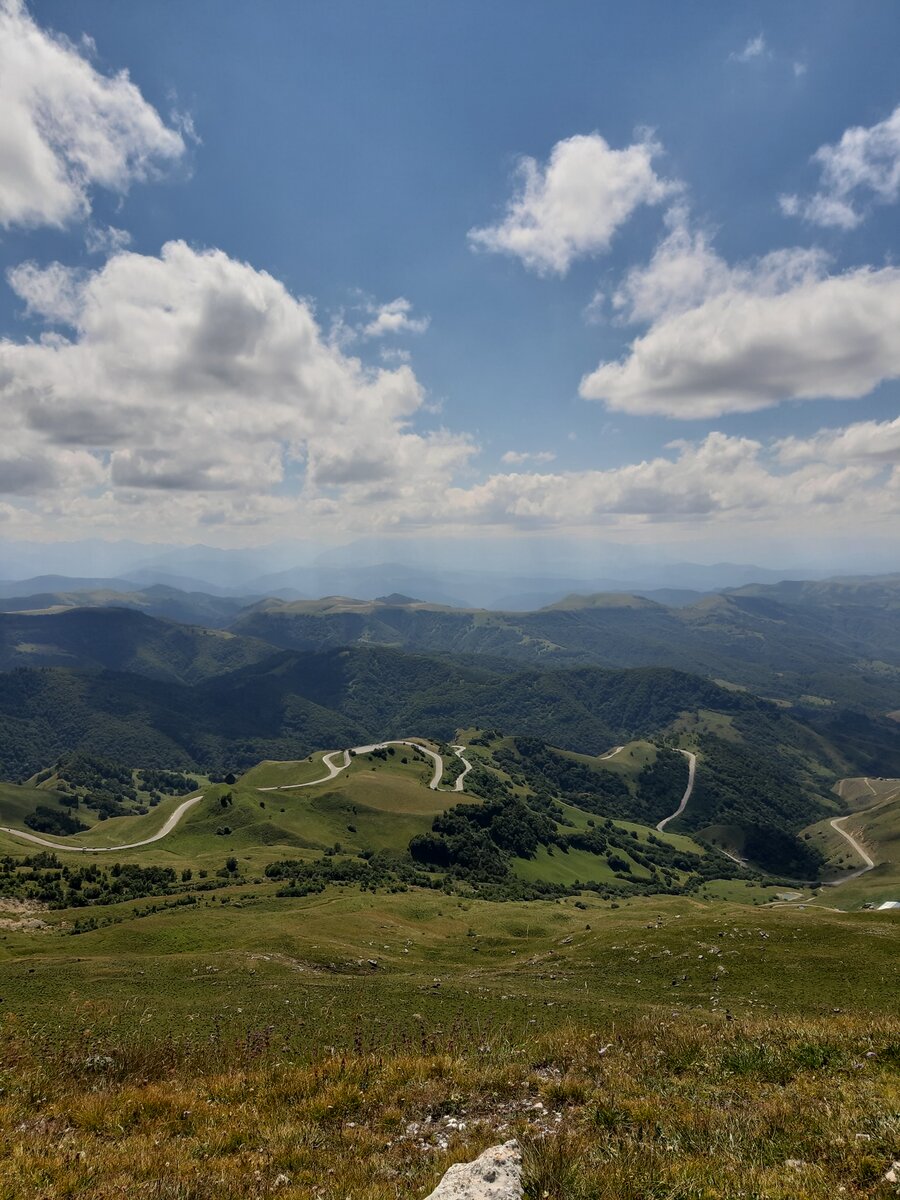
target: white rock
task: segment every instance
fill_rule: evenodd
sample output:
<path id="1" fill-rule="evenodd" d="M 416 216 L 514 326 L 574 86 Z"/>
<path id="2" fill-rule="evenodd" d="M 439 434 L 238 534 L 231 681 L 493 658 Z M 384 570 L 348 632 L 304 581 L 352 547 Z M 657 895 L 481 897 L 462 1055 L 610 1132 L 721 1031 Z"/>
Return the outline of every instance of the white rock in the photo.
<path id="1" fill-rule="evenodd" d="M 884 1182 L 895 1183 L 900 1182 L 900 1160 L 896 1160 L 892 1164 L 890 1168 L 883 1177 Z"/>
<path id="2" fill-rule="evenodd" d="M 459 1163 L 450 1167 L 437 1187 L 425 1200 L 522 1200 L 521 1158 L 517 1141 L 511 1140 L 504 1144 L 489 1148 L 471 1163 Z"/>

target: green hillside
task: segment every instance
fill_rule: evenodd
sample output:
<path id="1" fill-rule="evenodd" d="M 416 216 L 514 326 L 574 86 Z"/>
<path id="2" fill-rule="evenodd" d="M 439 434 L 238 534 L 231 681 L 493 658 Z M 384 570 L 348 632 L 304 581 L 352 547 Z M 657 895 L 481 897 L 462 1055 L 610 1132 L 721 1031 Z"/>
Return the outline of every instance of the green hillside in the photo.
<path id="1" fill-rule="evenodd" d="M 711 819 L 728 825 L 749 866 L 779 878 L 814 878 L 823 866 L 816 844 L 794 836 L 813 817 L 828 811 L 827 799 L 800 792 L 799 777 L 769 775 L 765 804 L 730 794 L 717 749 L 729 743 L 706 740 L 698 744 L 698 768 L 690 802 L 674 828 L 654 829 L 676 811 L 689 782 L 685 755 L 663 744 L 638 739 L 595 757 L 557 749 L 533 737 L 506 737 L 471 729 L 464 735 L 470 770 L 463 792 L 431 789 L 433 763 L 417 748 L 400 744 L 348 758 L 344 749 L 313 754 L 300 761 L 263 761 L 239 777 L 218 783 L 170 772 L 138 772 L 80 754 L 38 775 L 27 788 L 9 785 L 0 797 L 1 823 L 46 835 L 58 852 L 85 847 L 124 847 L 154 836 L 178 809 L 180 796 L 199 790 L 203 795 L 164 838 L 127 851 L 141 865 L 219 873 L 223 857 L 235 862 L 229 873 L 265 873 L 284 882 L 289 890 L 316 890 L 328 882 L 445 884 L 504 897 L 589 887 L 608 895 L 688 891 L 751 873 L 715 848 Z M 30 850 L 9 833 L 4 837 L 10 851 Z M 448 746 L 435 746 L 444 757 L 457 761 Z M 677 827 L 697 831 L 699 840 L 684 836 Z M 114 886 L 104 877 L 92 881 L 103 889 Z"/>
<path id="2" fill-rule="evenodd" d="M 734 729 L 761 754 L 780 744 L 796 748 L 795 765 L 816 785 L 810 762 L 832 780 L 852 774 L 900 775 L 897 723 L 857 714 L 833 729 L 816 727 L 777 706 L 689 674 L 663 669 L 609 671 L 595 668 L 508 673 L 470 660 L 409 654 L 379 647 L 356 647 L 316 654 L 282 652 L 255 664 L 189 687 L 119 672 L 85 672 L 59 668 L 7 672 L 0 697 L 0 775 L 21 781 L 73 749 L 137 765 L 209 770 L 243 769 L 263 759 L 299 759 L 322 748 L 406 736 L 411 729 L 444 741 L 471 724 L 536 737 L 569 750 L 598 754 L 623 741 L 671 730 L 695 737 Z"/>
<path id="3" fill-rule="evenodd" d="M 136 611 L 100 607 L 74 609 L 41 615 L 0 612 L 0 670 L 7 671 L 22 667 L 64 667 L 132 672 L 168 682 L 191 683 L 256 662 L 272 654 L 272 646 L 222 630 L 183 625 L 173 621 L 158 620 Z"/>
<path id="4" fill-rule="evenodd" d="M 195 782 L 203 794 L 166 837 L 145 845 L 132 845 L 158 832 L 180 804 L 180 796 L 157 797 L 151 814 L 144 805 L 108 818 L 82 789 L 75 800 L 66 776 L 77 776 L 66 764 L 48 775 L 42 787 L 7 787 L 0 791 L 0 824 L 46 836 L 51 846 L 35 847 L 7 832 L 0 840 L 12 855 L 0 885 L 9 893 L 58 904 L 93 902 L 101 907 L 119 897 L 123 884 L 113 867 L 124 854 L 144 875 L 125 875 L 132 892 L 142 881 L 151 895 L 184 891 L 185 879 L 202 893 L 210 882 L 262 875 L 280 883 L 284 894 L 301 894 L 340 882 L 393 888 L 413 885 L 507 898 L 576 892 L 585 886 L 607 897 L 692 890 L 712 880 L 733 878 L 737 870 L 726 857 L 682 835 L 663 833 L 604 811 L 602 794 L 529 786 L 508 740 L 493 741 L 476 734 L 471 749 L 470 793 L 431 789 L 432 762 L 415 747 L 399 744 L 356 755 L 332 779 L 322 754 L 297 762 L 262 762 L 232 783 Z M 642 743 L 624 749 L 615 778 L 625 794 L 639 796 L 648 769 L 668 752 Z M 69 834 L 43 822 L 51 808 L 79 817 L 83 831 Z M 131 775 L 107 763 L 104 770 L 110 780 Z M 77 872 L 73 878 L 55 860 L 60 854 Z M 76 854 L 80 847 L 101 848 L 86 858 Z M 34 859 L 36 872 L 12 864 Z"/>
<path id="5" fill-rule="evenodd" d="M 158 584 L 135 590 L 119 590 L 115 586 L 70 590 L 63 586 L 60 590 L 44 591 L 24 596 L 0 598 L 0 612 L 37 614 L 58 612 L 74 608 L 131 609 L 150 617 L 210 628 L 223 628 L 233 622 L 243 609 L 255 601 L 251 598 L 222 597 L 198 591 L 187 592 L 178 588 Z"/>
<path id="6" fill-rule="evenodd" d="M 587 664 L 608 667 L 664 666 L 721 678 L 804 706 L 819 702 L 860 705 L 881 713 L 893 707 L 900 684 L 900 649 L 895 632 L 900 604 L 900 578 L 893 576 L 878 580 L 754 586 L 708 597 L 680 609 L 627 595 L 574 596 L 535 612 L 511 613 L 456 609 L 416 602 L 364 601 L 333 597 L 320 601 L 265 601 L 244 611 L 230 628 L 287 649 L 311 651 L 364 642 L 429 653 L 485 654 L 545 665 Z"/>

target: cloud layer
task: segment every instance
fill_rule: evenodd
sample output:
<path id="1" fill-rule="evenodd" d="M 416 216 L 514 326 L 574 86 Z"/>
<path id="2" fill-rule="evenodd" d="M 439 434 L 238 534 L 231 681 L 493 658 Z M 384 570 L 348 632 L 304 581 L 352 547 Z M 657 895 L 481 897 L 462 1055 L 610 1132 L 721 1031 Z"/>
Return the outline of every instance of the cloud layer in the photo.
<path id="1" fill-rule="evenodd" d="M 621 150 L 612 149 L 603 137 L 595 133 L 563 139 L 553 147 L 546 168 L 530 157 L 521 158 L 518 168 L 519 186 L 500 223 L 468 232 L 471 245 L 476 248 L 513 255 L 538 274 L 565 274 L 575 258 L 605 252 L 617 230 L 640 205 L 657 204 L 677 190 L 678 184 L 659 177 L 652 166 L 660 148 L 649 136 Z"/>
<path id="2" fill-rule="evenodd" d="M 713 432 L 695 441 L 674 441 L 665 454 L 608 470 L 540 471 L 550 452 L 506 452 L 503 461 L 520 469 L 475 480 L 471 471 L 477 448 L 465 434 L 414 428 L 424 411 L 423 391 L 410 366 L 372 370 L 325 339 L 308 303 L 291 296 L 279 281 L 217 251 L 200 252 L 175 241 L 157 257 L 121 251 L 92 273 L 22 267 L 11 281 L 32 314 L 49 322 L 41 341 L 0 343 L 0 393 L 7 421 L 0 459 L 0 519 L 21 534 L 51 518 L 67 533 L 126 531 L 142 536 L 256 525 L 273 534 L 470 527 L 627 529 L 650 524 L 784 524 L 786 511 L 800 526 L 884 521 L 900 513 L 900 422 L 869 422 L 769 444 Z"/>
<path id="3" fill-rule="evenodd" d="M 20 0 L 0 0 L 0 199 L 0 226 L 61 226 L 90 212 L 90 190 L 96 186 L 124 193 L 133 181 L 149 179 L 158 169 L 179 159 L 186 151 L 181 133 L 167 126 L 124 71 L 110 77 L 98 71 L 88 59 L 89 43 L 79 47 L 36 26 Z"/>

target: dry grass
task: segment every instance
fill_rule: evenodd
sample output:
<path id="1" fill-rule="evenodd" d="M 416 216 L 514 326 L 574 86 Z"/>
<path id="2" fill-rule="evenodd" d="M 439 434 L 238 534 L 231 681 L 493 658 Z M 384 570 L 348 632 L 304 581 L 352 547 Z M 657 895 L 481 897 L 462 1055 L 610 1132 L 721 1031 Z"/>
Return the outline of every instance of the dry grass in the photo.
<path id="1" fill-rule="evenodd" d="M 900 1019 L 837 1016 L 760 1021 L 713 1019 L 656 1022 L 645 1017 L 592 1030 L 564 1028 L 524 1044 L 480 1040 L 461 1027 L 441 1034 L 424 1028 L 417 1046 L 405 1035 L 392 1050 L 327 1053 L 306 1062 L 291 1061 L 273 1029 L 248 1030 L 239 1039 L 216 1032 L 193 1039 L 66 1039 L 7 1021 L 0 1065 L 0 1198 L 90 1197 L 99 1200 L 232 1200 L 261 1197 L 381 1200 L 425 1195 L 452 1161 L 471 1158 L 486 1146 L 516 1134 L 524 1145 L 528 1196 L 548 1200 L 700 1200 L 714 1197 L 780 1200 L 897 1196 L 900 1190 L 880 1180 L 894 1158 L 900 1157 Z"/>

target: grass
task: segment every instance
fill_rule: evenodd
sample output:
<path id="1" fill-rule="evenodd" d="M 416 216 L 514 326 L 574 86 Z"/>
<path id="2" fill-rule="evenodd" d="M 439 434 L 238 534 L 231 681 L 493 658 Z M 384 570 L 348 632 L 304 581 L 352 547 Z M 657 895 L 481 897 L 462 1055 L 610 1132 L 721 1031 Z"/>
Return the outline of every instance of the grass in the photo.
<path id="1" fill-rule="evenodd" d="M 51 933 L 0 931 L 0 993 L 3 1011 L 65 1026 L 83 1006 L 91 1008 L 97 1028 L 118 1022 L 137 1005 L 154 1009 L 156 1021 L 188 1021 L 201 1027 L 231 1004 L 263 1023 L 280 1022 L 286 1001 L 316 1002 L 315 1027 L 331 1044 L 344 1038 L 351 1014 L 365 1012 L 397 1025 L 420 1011 L 442 1021 L 461 1011 L 518 1030 L 555 1026 L 560 1012 L 589 1023 L 602 1014 L 676 1005 L 685 1011 L 747 1015 L 788 1011 L 822 1015 L 837 1007 L 850 1011 L 894 1011 L 900 984 L 900 915 L 783 908 L 764 910 L 745 905 L 656 897 L 611 904 L 586 895 L 561 902 L 493 903 L 424 892 L 373 895 L 339 887 L 307 898 L 278 898 L 273 884 L 242 885 L 208 896 L 198 907 L 164 909 L 150 899 L 91 909 L 92 914 L 115 923 L 73 937 L 68 931 L 85 910 L 44 912 Z"/>
<path id="2" fill-rule="evenodd" d="M 48 1045 L 38 1034 L 8 1029 L 2 1049 L 4 1067 L 14 1064 L 19 1087 L 0 1102 L 0 1126 L 13 1152 L 0 1163 L 0 1197 L 89 1195 L 104 1200 L 124 1194 L 197 1200 L 269 1197 L 375 1200 L 426 1194 L 449 1164 L 516 1134 L 524 1145 L 526 1196 L 565 1200 L 754 1196 L 771 1200 L 823 1199 L 844 1191 L 856 1196 L 887 1197 L 897 1192 L 881 1182 L 900 1135 L 900 1024 L 896 1021 L 657 1022 L 639 1019 L 604 1023 L 591 1032 L 565 1026 L 519 1043 L 461 1022 L 436 1031 L 423 1023 L 385 1048 L 297 1061 L 292 1044 L 273 1032 L 220 1030 L 207 1048 L 164 1037 L 135 1046 L 70 1042 Z"/>
<path id="3" fill-rule="evenodd" d="M 328 775 L 328 768 L 322 761 L 325 752 L 318 752 L 305 760 L 295 761 L 283 761 L 265 760 L 241 776 L 239 783 L 244 788 L 277 787 L 314 781 Z"/>
<path id="4" fill-rule="evenodd" d="M 404 849 L 413 835 L 427 831 L 435 815 L 467 798 L 458 793 L 431 790 L 432 765 L 413 749 L 399 746 L 385 761 L 369 754 L 354 757 L 349 768 L 331 780 L 309 787 L 260 792 L 258 788 L 314 780 L 327 773 L 319 754 L 296 763 L 264 762 L 244 775 L 233 785 L 213 785 L 201 780 L 204 798 L 163 841 L 126 852 L 128 860 L 142 864 L 215 871 L 230 854 L 238 857 L 246 874 L 262 873 L 267 863 L 280 858 L 316 857 L 337 843 L 350 855 L 365 849 Z M 82 861 L 82 854 L 66 856 L 66 844 L 114 847 L 153 835 L 185 797 L 169 797 L 143 816 L 120 817 L 94 823 L 89 831 L 67 839 L 47 838 L 57 843 L 64 861 Z M 21 819 L 39 803 L 48 803 L 47 792 L 0 784 L 0 816 L 13 827 L 25 828 Z M 31 852 L 26 842 L 0 834 L 0 851 L 18 855 Z M 114 863 L 114 852 L 101 858 Z"/>
<path id="5" fill-rule="evenodd" d="M 216 869 L 234 852 L 245 878 L 176 907 L 177 896 L 39 913 L 42 929 L 10 912 L 0 920 L 0 1200 L 90 1198 L 394 1200 L 427 1194 L 449 1164 L 515 1135 L 524 1147 L 527 1200 L 825 1200 L 898 1196 L 882 1177 L 900 1149 L 900 913 L 843 912 L 899 882 L 900 799 L 883 780 L 848 792 L 846 803 L 874 805 L 854 818 L 884 863 L 844 888 L 823 890 L 812 903 L 765 907 L 783 889 L 737 880 L 711 882 L 694 898 L 658 896 L 608 902 L 588 893 L 555 901 L 495 903 L 418 889 L 378 895 L 340 886 L 309 897 L 280 897 L 261 869 L 276 857 L 314 855 L 338 841 L 347 849 L 402 845 L 462 795 L 430 791 L 431 766 L 399 747 L 387 760 L 361 755 L 333 781 L 292 791 L 260 793 L 257 788 L 323 774 L 320 755 L 299 763 L 263 763 L 230 787 L 204 785 L 204 799 L 170 838 L 122 857 L 140 863 Z M 516 865 L 521 874 L 567 882 L 610 874 L 605 860 L 574 849 Z M 180 798 L 166 799 L 148 815 L 100 822 L 82 840 L 129 840 L 156 830 Z M 1 785 L 0 811 L 10 823 L 29 812 L 36 794 Z M 632 774 L 654 748 L 634 743 L 618 769 Z M 666 831 L 661 838 L 682 849 L 697 849 L 690 839 Z M 825 822 L 809 835 L 845 844 Z M 584 829 L 590 816 L 564 805 L 567 818 Z M 651 831 L 629 822 L 615 822 L 644 842 Z M 87 914 L 100 923 L 92 931 L 72 933 Z M 0 846 L 21 855 L 24 846 L 5 837 Z"/>
<path id="6" fill-rule="evenodd" d="M 531 881 L 543 880 L 568 885 L 578 882 L 584 883 L 593 882 L 618 882 L 614 873 L 609 867 L 605 856 L 600 856 L 584 850 L 572 849 L 565 853 L 555 847 L 551 853 L 550 848 L 540 846 L 532 859 L 515 859 L 515 873 L 521 878 Z M 649 872 L 631 863 L 634 878 L 649 879 Z"/>
<path id="7" fill-rule="evenodd" d="M 877 865 L 874 869 L 833 889 L 824 889 L 820 895 L 821 902 L 855 909 L 866 903 L 877 904 L 886 900 L 900 900 L 900 780 L 878 779 L 842 781 L 840 793 L 853 812 L 852 816 L 841 823 L 842 827 L 864 845 Z M 832 879 L 838 879 L 863 865 L 861 858 L 831 825 L 828 819 L 811 826 L 805 831 L 814 845 L 825 855 Z"/>
<path id="8" fill-rule="evenodd" d="M 0 821 L 13 827 L 25 829 L 24 818 L 35 810 L 38 805 L 52 802 L 46 791 L 36 787 L 18 785 L 12 783 L 0 782 Z M 17 844 L 21 847 L 21 842 Z"/>
<path id="9" fill-rule="evenodd" d="M 528 1200 L 679 1200 L 742 1196 L 768 1200 L 896 1196 L 881 1180 L 900 1144 L 900 918 L 889 914 L 848 914 L 653 897 L 613 907 L 594 899 L 495 905 L 420 891 L 378 896 L 338 889 L 305 899 L 277 899 L 270 888 L 243 885 L 191 909 L 151 912 L 147 901 L 113 907 L 121 923 L 74 937 L 65 931 L 74 913 L 50 913 L 51 933 L 4 932 L 0 945 L 0 1199 L 145 1196 L 160 1200 L 232 1200 L 261 1197 L 384 1200 L 426 1195 L 449 1164 L 514 1135 L 524 1143 Z"/>
<path id="10" fill-rule="evenodd" d="M 652 743 L 642 740 L 636 740 L 625 745 L 615 754 L 610 757 L 604 755 L 592 756 L 570 751 L 558 751 L 563 757 L 595 769 L 607 771 L 621 775 L 629 782 L 634 782 L 637 775 L 644 766 L 655 762 L 657 755 L 656 747 Z"/>

